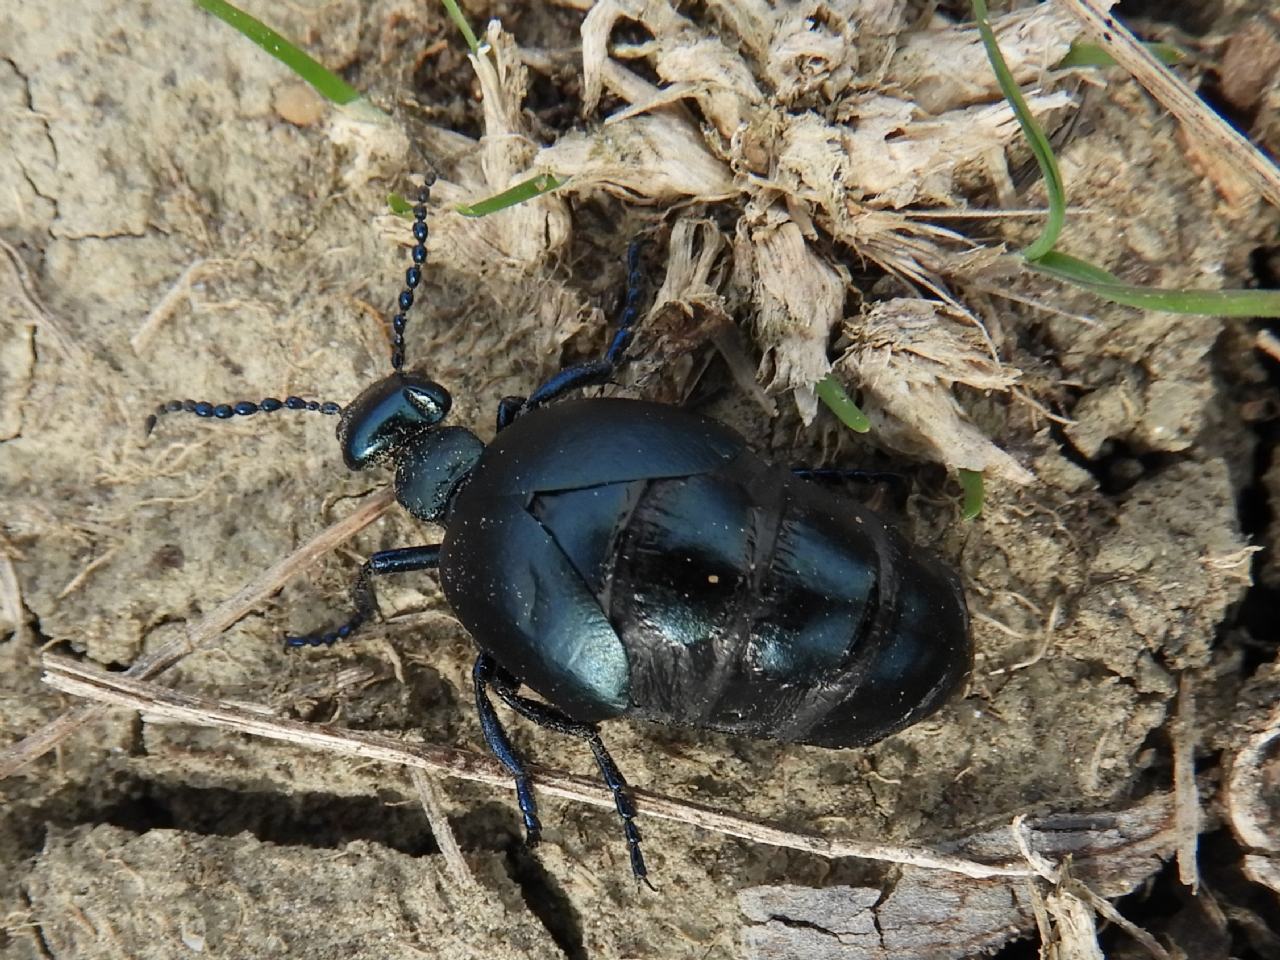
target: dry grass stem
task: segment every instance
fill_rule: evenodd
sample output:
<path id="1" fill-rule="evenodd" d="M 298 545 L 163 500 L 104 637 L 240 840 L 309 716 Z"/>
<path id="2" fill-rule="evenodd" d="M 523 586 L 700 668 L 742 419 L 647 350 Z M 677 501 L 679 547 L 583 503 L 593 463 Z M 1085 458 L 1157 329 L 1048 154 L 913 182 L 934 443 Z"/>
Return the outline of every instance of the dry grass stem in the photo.
<path id="1" fill-rule="evenodd" d="M 122 674 L 108 674 L 62 658 L 48 658 L 43 680 L 54 688 L 74 696 L 142 711 L 145 717 L 225 729 L 343 755 L 412 768 L 509 789 L 512 777 L 495 759 L 443 745 L 415 744 L 373 733 L 272 717 L 236 704 L 192 696 Z M 721 810 L 639 789 L 631 790 L 639 812 L 647 816 L 680 822 L 732 836 L 827 857 L 853 857 L 952 872 L 976 879 L 1027 876 L 1035 872 L 1021 863 L 984 863 L 925 848 L 825 836 L 788 829 L 730 814 Z M 532 779 L 541 793 L 609 809 L 615 807 L 611 792 L 594 781 L 531 765 Z"/>
<path id="2" fill-rule="evenodd" d="M 155 335 L 173 314 L 181 302 L 190 292 L 192 286 L 207 265 L 207 260 L 198 257 L 186 267 L 160 300 L 152 309 L 130 339 L 130 345 L 135 355 L 141 355 Z"/>
<path id="3" fill-rule="evenodd" d="M 1049 892 L 1044 897 L 1043 908 L 1052 921 L 1049 938 L 1042 940 L 1041 955 L 1048 960 L 1104 960 L 1104 956 L 1098 943 L 1095 911 L 1069 889 L 1060 887 Z"/>
<path id="4" fill-rule="evenodd" d="M 1246 177 L 1263 197 L 1274 206 L 1280 207 L 1280 172 L 1275 163 L 1208 106 L 1170 69 L 1159 62 L 1123 24 L 1109 15 L 1107 9 L 1111 4 L 1105 0 L 1064 0 L 1064 7 L 1077 18 L 1096 42 L 1122 67 L 1131 73 L 1144 88 L 1185 126 L 1189 133 L 1200 141 L 1205 148 L 1222 156 L 1231 169 Z"/>
<path id="5" fill-rule="evenodd" d="M 374 521 L 394 502 L 392 489 L 388 488 L 367 500 L 352 514 L 327 528 L 249 583 L 182 635 L 141 657 L 121 676 L 144 679 L 157 675 L 192 652 L 210 644 L 231 626 L 280 589 L 286 581 Z M 73 708 L 15 744 L 0 752 L 0 779 L 6 778 L 55 747 L 77 729 L 94 718 L 102 708 L 95 703 Z"/>
<path id="6" fill-rule="evenodd" d="M 464 857 L 448 818 L 445 806 L 443 790 L 435 777 L 420 767 L 412 767 L 409 773 L 442 855 L 450 872 L 461 887 L 475 889 L 478 885 Z"/>
<path id="7" fill-rule="evenodd" d="M 1158 960 L 1173 960 L 1172 956 L 1151 934 L 1123 916 L 1109 901 L 1097 894 L 1082 883 L 1072 880 L 1067 885 L 1071 892 L 1087 903 L 1100 916 L 1124 930 L 1152 956 Z"/>

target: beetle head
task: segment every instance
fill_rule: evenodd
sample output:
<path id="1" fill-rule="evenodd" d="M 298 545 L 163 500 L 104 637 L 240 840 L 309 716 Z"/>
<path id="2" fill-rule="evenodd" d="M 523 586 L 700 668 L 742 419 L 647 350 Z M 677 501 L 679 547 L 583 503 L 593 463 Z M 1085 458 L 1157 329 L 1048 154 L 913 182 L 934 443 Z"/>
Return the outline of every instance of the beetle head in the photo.
<path id="1" fill-rule="evenodd" d="M 349 469 L 358 470 L 390 460 L 397 460 L 443 420 L 451 406 L 451 396 L 444 387 L 421 375 L 397 372 L 368 387 L 345 408 L 337 428 L 344 460 Z"/>
<path id="2" fill-rule="evenodd" d="M 459 484 L 465 479 L 480 457 L 484 444 L 465 428 L 439 426 L 451 407 L 451 396 L 445 388 L 424 376 L 397 372 L 365 389 L 345 410 L 336 431 L 347 467 L 356 470 L 389 461 L 396 468 L 395 485 L 397 500 L 417 518 L 431 522 L 441 521 Z"/>

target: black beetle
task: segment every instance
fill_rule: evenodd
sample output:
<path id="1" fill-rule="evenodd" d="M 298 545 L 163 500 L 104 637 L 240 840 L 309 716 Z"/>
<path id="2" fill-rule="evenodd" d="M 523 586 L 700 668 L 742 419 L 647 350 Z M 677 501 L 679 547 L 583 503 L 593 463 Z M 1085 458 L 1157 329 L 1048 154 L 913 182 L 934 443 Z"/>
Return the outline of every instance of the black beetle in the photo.
<path id="1" fill-rule="evenodd" d="M 529 842 L 540 832 L 530 781 L 489 700 L 488 690 L 536 724 L 587 740 L 623 819 L 634 874 L 647 876 L 627 785 L 597 733 L 596 723 L 621 716 L 834 748 L 868 745 L 935 712 L 964 681 L 971 662 L 967 609 L 957 574 L 913 545 L 867 508 L 794 470 L 771 465 L 753 453 L 739 434 L 712 420 L 669 406 L 627 399 L 586 399 L 550 404 L 572 389 L 606 382 L 625 359 L 641 288 L 637 248 L 630 249 L 627 298 L 617 332 L 602 359 L 564 369 L 526 398 L 506 397 L 499 404 L 497 438 L 487 446 L 467 428 L 441 425 L 452 405 L 449 391 L 424 376 L 403 372 L 405 319 L 426 253 L 426 187 L 415 210 L 413 259 L 393 322 L 392 375 L 368 387 L 342 413 L 337 432 L 348 468 L 393 464 L 397 499 L 415 517 L 444 527 L 442 543 L 379 552 L 366 561 L 353 589 L 355 617 L 330 634 L 287 638 L 290 646 L 327 644 L 348 635 L 376 612 L 372 576 L 437 568 L 447 601 L 481 649 L 472 676 L 485 741 L 513 776 Z M 339 413 L 337 405 L 291 398 L 217 405 L 176 400 L 156 410 L 222 418 L 284 408 Z M 521 685 L 539 693 L 541 701 L 519 695 Z"/>

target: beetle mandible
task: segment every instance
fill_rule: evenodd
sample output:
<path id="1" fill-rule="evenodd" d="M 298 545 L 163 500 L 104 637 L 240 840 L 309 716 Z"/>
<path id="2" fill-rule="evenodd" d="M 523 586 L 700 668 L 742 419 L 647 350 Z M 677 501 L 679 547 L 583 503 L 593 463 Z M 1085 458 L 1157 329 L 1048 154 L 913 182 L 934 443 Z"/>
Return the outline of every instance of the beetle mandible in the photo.
<path id="1" fill-rule="evenodd" d="M 377 614 L 373 577 L 436 569 L 446 598 L 481 650 L 473 669 L 474 694 L 485 741 L 512 776 L 529 843 L 541 830 L 529 775 L 489 699 L 490 692 L 533 723 L 587 741 L 622 819 L 633 873 L 643 881 L 647 873 L 627 783 L 598 735 L 598 722 L 623 717 L 832 748 L 866 746 L 930 715 L 965 681 L 972 658 L 966 605 L 958 576 L 860 503 L 808 478 L 812 471 L 777 467 L 753 453 L 739 434 L 716 421 L 667 405 L 613 397 L 554 402 L 578 388 L 605 383 L 625 360 L 642 288 L 637 245 L 629 250 L 627 292 L 617 330 L 602 358 L 563 369 L 526 397 L 505 397 L 498 405 L 496 438 L 486 446 L 470 429 L 443 425 L 452 401 L 444 386 L 404 368 L 406 319 L 426 256 L 428 181 L 414 208 L 412 259 L 392 322 L 392 374 L 370 386 L 346 407 L 294 397 L 228 404 L 176 400 L 159 405 L 154 416 L 182 411 L 222 419 L 290 408 L 339 415 L 337 434 L 347 467 L 394 466 L 396 498 L 414 517 L 444 528 L 442 542 L 377 552 L 364 563 L 353 587 L 354 616 L 334 632 L 286 639 L 290 646 L 332 644 Z"/>

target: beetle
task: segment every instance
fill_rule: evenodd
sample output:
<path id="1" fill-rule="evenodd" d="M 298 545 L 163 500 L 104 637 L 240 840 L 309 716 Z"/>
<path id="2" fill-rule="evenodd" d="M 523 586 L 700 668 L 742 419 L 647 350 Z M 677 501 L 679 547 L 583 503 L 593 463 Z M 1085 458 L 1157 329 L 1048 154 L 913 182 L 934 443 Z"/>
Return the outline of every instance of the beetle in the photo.
<path id="1" fill-rule="evenodd" d="M 528 842 L 537 842 L 541 829 L 529 775 L 488 694 L 538 725 L 587 741 L 623 822 L 633 874 L 648 877 L 627 782 L 599 737 L 599 722 L 622 717 L 831 748 L 864 747 L 937 711 L 967 678 L 972 658 L 966 603 L 957 573 L 909 541 L 872 510 L 813 478 L 814 471 L 776 467 L 753 452 L 741 435 L 716 421 L 669 405 L 622 398 L 562 399 L 579 388 L 607 382 L 626 359 L 642 286 L 637 245 L 629 250 L 627 292 L 617 331 L 601 359 L 566 367 L 525 397 L 503 397 L 498 406 L 496 437 L 488 446 L 465 427 L 444 425 L 452 403 L 449 390 L 420 373 L 404 371 L 404 330 L 426 256 L 428 183 L 414 208 L 412 259 L 392 322 L 392 373 L 368 387 L 346 407 L 294 397 L 228 404 L 171 400 L 150 417 L 182 411 L 220 419 L 293 408 L 340 416 L 336 432 L 347 468 L 392 465 L 397 501 L 417 519 L 443 527 L 442 542 L 382 551 L 365 561 L 353 586 L 354 616 L 328 633 L 285 638 L 290 646 L 333 644 L 376 615 L 374 577 L 436 569 L 445 597 L 480 649 L 471 678 L 484 739 L 513 778 Z"/>

